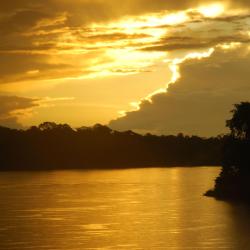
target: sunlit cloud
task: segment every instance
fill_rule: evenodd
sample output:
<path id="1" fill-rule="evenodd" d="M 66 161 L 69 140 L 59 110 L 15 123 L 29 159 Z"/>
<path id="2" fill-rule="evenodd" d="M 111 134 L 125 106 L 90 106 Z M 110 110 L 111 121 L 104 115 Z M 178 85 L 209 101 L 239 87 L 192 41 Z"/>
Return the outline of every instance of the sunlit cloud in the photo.
<path id="1" fill-rule="evenodd" d="M 39 73 L 41 71 L 37 70 L 32 70 L 25 72 L 29 75 L 34 75 Z"/>
<path id="2" fill-rule="evenodd" d="M 217 41 L 219 37 L 226 40 L 225 42 L 235 42 L 240 37 L 236 34 L 235 39 L 226 35 L 220 36 L 223 31 L 206 33 L 208 37 L 199 34 L 204 30 L 202 19 L 206 24 L 206 18 L 215 20 L 220 17 L 228 18 L 243 14 L 236 10 L 233 12 L 223 3 L 216 3 L 190 8 L 185 10 L 172 12 L 164 10 L 162 11 L 122 17 L 119 19 L 103 22 L 91 22 L 88 24 L 73 26 L 68 25 L 70 14 L 65 11 L 52 16 L 46 15 L 39 19 L 32 27 L 21 32 L 20 37 L 22 42 L 14 47 L 6 43 L 6 48 L 0 48 L 0 53 L 7 55 L 27 55 L 32 60 L 36 57 L 43 57 L 36 69 L 30 69 L 28 65 L 24 72 L 17 75 L 13 72 L 8 76 L 12 82 L 25 79 L 30 80 L 69 79 L 92 78 L 97 77 L 101 78 L 119 74 L 123 75 L 133 74 L 147 71 L 151 67 L 167 58 L 167 52 L 180 49 L 187 50 L 193 50 L 196 48 L 208 48 L 224 41 Z M 181 36 L 180 34 L 190 33 L 190 37 Z M 216 29 L 216 23 L 210 25 L 212 29 Z M 38 61 L 32 62 L 29 63 L 36 66 Z M 193 15 L 198 13 L 201 15 Z"/>
<path id="3" fill-rule="evenodd" d="M 211 48 L 206 51 L 202 52 L 195 52 L 189 53 L 185 56 L 181 58 L 176 58 L 172 60 L 165 60 L 169 67 L 172 72 L 172 78 L 171 80 L 165 87 L 158 89 L 151 93 L 147 96 L 136 102 L 136 101 L 129 103 L 132 108 L 132 109 L 126 112 L 125 111 L 120 111 L 119 114 L 121 116 L 126 116 L 127 112 L 136 111 L 140 110 L 141 105 L 147 100 L 150 104 L 152 101 L 152 97 L 158 94 L 165 93 L 166 93 L 169 85 L 174 83 L 181 77 L 180 70 L 179 66 L 183 63 L 188 60 L 192 60 L 194 59 L 199 60 L 210 57 L 214 52 L 216 50 L 213 48 Z"/>
<path id="4" fill-rule="evenodd" d="M 162 26 L 168 25 L 171 26 L 180 24 L 185 22 L 189 20 L 189 16 L 187 15 L 185 11 L 175 13 L 171 13 L 167 12 L 163 11 L 165 12 L 158 13 L 154 13 L 146 15 L 135 17 L 128 17 L 116 22 L 112 23 L 108 23 L 105 27 L 105 28 L 114 29 L 118 29 L 122 30 L 126 33 L 130 33 L 128 34 L 134 33 L 138 31 L 138 29 L 148 28 L 152 28 Z M 92 24 L 91 28 L 101 29 L 99 28 L 104 27 L 104 26 L 97 24 Z"/>
<path id="5" fill-rule="evenodd" d="M 241 47 L 242 43 L 238 42 L 232 42 L 230 43 L 226 43 L 217 45 L 217 47 L 224 49 L 222 50 L 226 50 L 235 49 Z"/>
<path id="6" fill-rule="evenodd" d="M 51 107 L 57 105 L 55 104 L 59 102 L 72 101 L 76 99 L 73 97 L 43 97 L 42 99 L 41 97 L 37 103 L 39 104 L 39 107 Z"/>
<path id="7" fill-rule="evenodd" d="M 107 76 L 111 75 L 134 74 L 153 70 L 152 67 L 157 63 L 163 61 L 166 57 L 166 53 L 164 52 L 145 53 L 145 52 L 128 49 L 110 49 L 107 53 L 107 55 L 110 59 L 111 62 L 109 62 L 106 64 L 97 65 L 89 69 L 95 73 L 90 74 L 89 77 Z"/>

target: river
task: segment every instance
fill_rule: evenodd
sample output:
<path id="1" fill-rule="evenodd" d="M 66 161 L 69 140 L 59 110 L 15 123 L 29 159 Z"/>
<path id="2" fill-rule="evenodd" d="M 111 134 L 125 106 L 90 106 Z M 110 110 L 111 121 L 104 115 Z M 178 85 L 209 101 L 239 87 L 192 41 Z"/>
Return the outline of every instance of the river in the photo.
<path id="1" fill-rule="evenodd" d="M 248 208 L 241 205 L 227 203 L 203 196 L 204 192 L 213 187 L 215 177 L 219 174 L 220 167 L 203 167 L 187 168 L 176 167 L 172 168 L 147 168 L 116 170 L 98 170 L 82 171 L 78 170 L 62 171 L 20 172 L 0 172 L 0 249 L 7 250 L 80 250 L 84 249 L 95 250 L 143 250 L 174 249 L 207 250 L 224 249 L 241 250 L 250 249 L 250 214 Z"/>

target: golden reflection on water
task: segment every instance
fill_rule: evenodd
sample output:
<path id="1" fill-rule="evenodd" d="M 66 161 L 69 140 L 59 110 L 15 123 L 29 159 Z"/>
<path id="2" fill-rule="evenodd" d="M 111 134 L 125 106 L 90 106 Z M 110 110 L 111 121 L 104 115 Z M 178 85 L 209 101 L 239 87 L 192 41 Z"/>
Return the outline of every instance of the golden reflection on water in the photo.
<path id="1" fill-rule="evenodd" d="M 219 174 L 219 168 L 209 167 L 200 167 L 196 168 L 165 168 L 81 171 L 21 172 L 0 173 L 0 207 L 1 211 L 0 224 L 0 248 L 5 250 L 46 249 L 72 250 L 89 249 L 97 250 L 130 249 L 134 250 L 149 249 L 230 249 L 237 250 L 250 249 L 249 236 L 249 213 L 248 209 L 202 196 L 205 191 L 212 187 L 214 179 Z"/>

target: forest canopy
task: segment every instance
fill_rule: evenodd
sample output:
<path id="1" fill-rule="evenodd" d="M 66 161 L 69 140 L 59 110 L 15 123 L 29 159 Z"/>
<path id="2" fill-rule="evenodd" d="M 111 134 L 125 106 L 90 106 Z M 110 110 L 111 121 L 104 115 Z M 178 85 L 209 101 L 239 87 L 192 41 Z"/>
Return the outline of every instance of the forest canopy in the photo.
<path id="1" fill-rule="evenodd" d="M 26 130 L 17 130 L 4 127 L 0 127 L 0 144 L 1 170 L 17 170 L 66 169 L 99 168 L 147 167 L 148 166 L 188 166 L 211 165 L 219 165 L 221 162 L 221 148 L 226 137 L 203 138 L 196 136 L 187 136 L 180 134 L 176 136 L 170 135 L 166 135 L 158 136 L 150 134 L 141 135 L 131 131 L 118 132 L 113 130 L 106 126 L 97 124 L 92 127 L 81 127 L 77 129 L 72 129 L 68 124 L 57 124 L 53 122 L 45 122 L 37 126 L 33 126 Z"/>

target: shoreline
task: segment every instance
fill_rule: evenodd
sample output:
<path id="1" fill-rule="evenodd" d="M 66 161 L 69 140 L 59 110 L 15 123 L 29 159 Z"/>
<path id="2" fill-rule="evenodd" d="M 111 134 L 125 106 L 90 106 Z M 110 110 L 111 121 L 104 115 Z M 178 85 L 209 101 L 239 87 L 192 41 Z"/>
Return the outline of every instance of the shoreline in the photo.
<path id="1" fill-rule="evenodd" d="M 111 166 L 96 167 L 96 166 L 91 167 L 67 168 L 57 168 L 53 167 L 49 168 L 15 168 L 7 169 L 9 168 L 1 169 L 0 168 L 0 173 L 3 172 L 17 172 L 28 171 L 32 172 L 39 171 L 55 171 L 59 170 L 63 171 L 72 170 L 88 170 L 86 171 L 95 170 L 116 170 L 131 169 L 135 169 L 164 168 L 189 168 L 214 167 L 222 167 L 219 165 L 202 164 L 200 165 L 181 165 L 175 164 L 173 165 L 163 165 L 137 166 L 136 165 L 132 166 L 113 167 Z"/>

